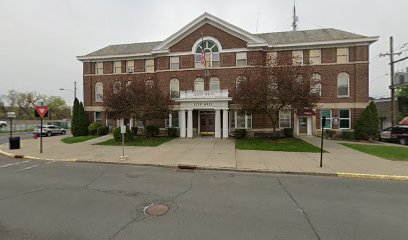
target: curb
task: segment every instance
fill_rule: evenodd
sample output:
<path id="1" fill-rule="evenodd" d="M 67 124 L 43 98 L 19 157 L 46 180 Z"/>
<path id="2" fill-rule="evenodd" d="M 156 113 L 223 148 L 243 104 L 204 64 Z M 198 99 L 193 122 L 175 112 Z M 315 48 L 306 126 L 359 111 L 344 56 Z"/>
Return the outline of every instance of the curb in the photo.
<path id="1" fill-rule="evenodd" d="M 42 158 L 24 155 L 12 154 L 1 150 L 1 148 L 4 144 L 0 146 L 0 154 L 8 157 L 20 159 L 40 160 L 53 161 L 69 162 L 80 163 L 97 163 L 102 164 L 123 165 L 144 166 L 166 168 L 176 169 L 190 171 L 188 170 L 221 171 L 251 173 L 286 174 L 286 175 L 315 176 L 335 177 L 344 178 L 363 179 L 380 180 L 389 180 L 408 181 L 408 176 L 388 175 L 372 174 L 350 173 L 337 172 L 337 173 L 310 172 L 288 171 L 263 170 L 249 169 L 223 168 L 206 167 L 193 165 L 168 165 L 141 163 L 117 162 L 108 161 L 104 162 L 88 160 L 70 159 L 52 159 Z"/>

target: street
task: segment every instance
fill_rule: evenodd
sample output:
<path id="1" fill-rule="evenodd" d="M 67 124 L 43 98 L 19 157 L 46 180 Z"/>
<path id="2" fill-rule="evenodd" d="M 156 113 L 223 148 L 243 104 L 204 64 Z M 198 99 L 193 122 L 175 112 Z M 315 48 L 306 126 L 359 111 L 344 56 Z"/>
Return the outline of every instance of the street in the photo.
<path id="1" fill-rule="evenodd" d="M 408 182 L 349 179 L 325 177 L 188 170 L 180 170 L 169 168 L 143 167 L 127 165 L 77 163 L 46 161 L 23 160 L 0 157 L 0 239 L 82 239 L 256 239 L 405 239 L 408 234 L 406 223 L 408 212 Z M 143 210 L 152 204 L 163 204 L 169 207 L 168 213 L 161 216 L 147 216 Z"/>

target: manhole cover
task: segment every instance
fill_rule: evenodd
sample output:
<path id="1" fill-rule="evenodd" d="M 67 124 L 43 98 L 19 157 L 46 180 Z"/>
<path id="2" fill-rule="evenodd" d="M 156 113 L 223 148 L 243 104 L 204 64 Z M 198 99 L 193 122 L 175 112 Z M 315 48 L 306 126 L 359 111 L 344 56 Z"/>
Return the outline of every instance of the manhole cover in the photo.
<path id="1" fill-rule="evenodd" d="M 147 206 L 144 210 L 144 211 L 146 215 L 155 216 L 161 216 L 165 214 L 169 211 L 169 207 L 163 204 L 154 204 Z"/>

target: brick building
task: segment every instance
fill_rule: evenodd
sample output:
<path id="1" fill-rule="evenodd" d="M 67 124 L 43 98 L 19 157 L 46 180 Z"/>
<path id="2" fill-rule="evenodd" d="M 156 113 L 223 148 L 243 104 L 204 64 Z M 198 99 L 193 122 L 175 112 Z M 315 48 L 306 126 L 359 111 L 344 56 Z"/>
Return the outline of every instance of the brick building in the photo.
<path id="1" fill-rule="evenodd" d="M 245 128 L 250 132 L 271 130 L 271 125 L 266 117 L 259 115 L 247 115 L 239 113 L 233 103 L 231 92 L 235 87 L 237 81 L 247 78 L 255 77 L 268 64 L 277 64 L 270 61 L 278 56 L 293 56 L 302 64 L 312 63 L 316 69 L 314 76 L 322 82 L 318 87 L 321 97 L 316 109 L 297 115 L 292 112 L 281 112 L 279 122 L 279 128 L 292 127 L 297 135 L 302 134 L 313 135 L 320 127 L 320 116 L 326 116 L 326 128 L 337 130 L 352 130 L 358 116 L 368 104 L 369 64 L 369 45 L 376 41 L 379 37 L 368 37 L 335 29 L 328 29 L 252 34 L 210 14 L 205 13 L 163 41 L 114 45 L 109 46 L 86 55 L 77 57 L 83 64 L 83 82 L 85 110 L 89 112 L 89 120 L 113 126 L 118 122 L 107 118 L 101 107 L 105 90 L 118 80 L 139 80 L 152 81 L 162 87 L 175 101 L 174 110 L 168 119 L 156 122 L 163 128 L 177 126 L 181 137 L 193 137 L 198 135 L 211 134 L 218 138 L 227 138 L 235 128 Z M 202 41 L 204 43 L 206 68 L 201 63 Z M 136 119 L 128 119 L 130 125 L 142 127 Z"/>

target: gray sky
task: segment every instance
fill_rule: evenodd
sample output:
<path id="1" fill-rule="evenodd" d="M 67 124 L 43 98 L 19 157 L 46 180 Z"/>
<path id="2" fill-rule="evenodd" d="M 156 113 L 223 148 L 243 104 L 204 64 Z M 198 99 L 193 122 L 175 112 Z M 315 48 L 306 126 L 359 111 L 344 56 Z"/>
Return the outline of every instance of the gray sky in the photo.
<path id="1" fill-rule="evenodd" d="M 35 91 L 49 95 L 61 95 L 71 106 L 74 93 L 67 91 L 58 91 L 60 87 L 73 89 L 73 82 L 78 81 L 78 97 L 82 100 L 82 64 L 74 58 L 79 55 L 83 55 L 111 44 L 127 43 L 163 40 L 206 11 L 250 32 L 255 33 L 258 13 L 259 13 L 257 32 L 290 31 L 292 8 L 293 2 L 288 0 L 260 0 L 242 1 L 217 0 L 195 1 L 189 0 L 183 1 L 173 0 L 169 1 L 93 0 L 0 0 L 0 95 L 11 89 L 22 91 Z M 408 31 L 404 24 L 408 7 L 408 0 L 344 0 L 340 1 L 324 0 L 297 0 L 297 12 L 300 19 L 299 26 L 300 30 L 332 27 L 368 36 L 380 36 L 379 41 L 370 46 L 370 96 L 374 97 L 389 96 L 389 75 L 388 58 L 378 58 L 379 53 L 389 52 L 389 36 L 393 35 L 396 49 L 408 41 Z M 408 68 L 408 60 L 396 65 L 396 70 Z M 399 57 L 408 56 L 407 50 Z"/>

